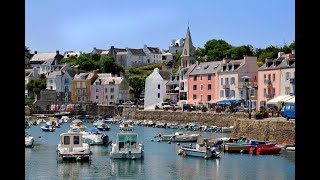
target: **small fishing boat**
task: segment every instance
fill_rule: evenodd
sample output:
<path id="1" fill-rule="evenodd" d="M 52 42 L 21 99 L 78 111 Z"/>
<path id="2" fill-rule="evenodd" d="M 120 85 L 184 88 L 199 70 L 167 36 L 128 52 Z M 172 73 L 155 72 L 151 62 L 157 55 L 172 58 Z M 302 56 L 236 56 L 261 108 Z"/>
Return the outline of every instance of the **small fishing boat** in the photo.
<path id="1" fill-rule="evenodd" d="M 104 123 L 103 123 L 97 126 L 97 128 L 98 130 L 103 131 L 109 131 L 110 130 L 110 126 L 109 126 Z"/>
<path id="2" fill-rule="evenodd" d="M 88 143 L 83 142 L 83 134 L 79 132 L 67 132 L 69 133 L 64 133 L 60 134 L 60 141 L 57 147 L 57 152 L 58 160 L 71 160 L 88 161 L 91 159 L 91 155 L 92 153 L 90 149 L 90 147 Z"/>
<path id="3" fill-rule="evenodd" d="M 43 126 L 41 126 L 42 131 L 47 132 L 52 132 L 56 130 L 56 128 L 55 127 L 51 125 L 46 124 Z"/>
<path id="4" fill-rule="evenodd" d="M 186 134 L 182 132 L 175 132 L 175 134 L 164 135 L 160 134 L 154 138 L 158 137 L 160 139 L 158 140 L 164 141 L 181 142 L 196 142 L 198 138 L 199 136 L 200 138 L 200 134 Z"/>
<path id="5" fill-rule="evenodd" d="M 249 150 L 249 154 L 263 155 L 266 154 L 279 154 L 281 150 L 281 148 L 277 146 L 276 146 L 273 144 L 268 144 L 264 145 L 260 145 L 253 147 L 252 146 Z"/>
<path id="6" fill-rule="evenodd" d="M 33 147 L 34 143 L 34 136 L 33 138 L 29 132 L 25 132 L 25 147 Z"/>
<path id="7" fill-rule="evenodd" d="M 212 159 L 216 158 L 220 158 L 220 152 L 215 148 L 217 147 L 210 147 L 210 148 L 205 145 L 197 143 L 195 147 L 191 146 L 181 146 L 181 150 L 183 150 L 178 152 L 181 152 L 188 156 L 192 156 L 206 158 L 212 158 Z"/>
<path id="8" fill-rule="evenodd" d="M 112 158 L 129 159 L 143 158 L 144 156 L 144 145 L 140 143 L 139 142 L 138 135 L 137 133 L 127 132 L 117 133 L 117 139 L 115 143 L 112 143 L 112 148 L 110 153 L 110 157 Z"/>
<path id="9" fill-rule="evenodd" d="M 133 129 L 133 126 L 128 123 L 121 123 L 119 126 L 119 130 L 126 131 L 133 131 L 134 127 Z"/>

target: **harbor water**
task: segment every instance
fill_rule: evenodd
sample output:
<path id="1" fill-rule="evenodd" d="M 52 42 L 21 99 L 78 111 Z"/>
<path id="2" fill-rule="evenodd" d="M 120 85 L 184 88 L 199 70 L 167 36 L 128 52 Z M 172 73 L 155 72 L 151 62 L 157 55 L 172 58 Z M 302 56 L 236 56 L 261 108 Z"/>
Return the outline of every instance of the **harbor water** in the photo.
<path id="1" fill-rule="evenodd" d="M 132 159 L 111 159 L 109 154 L 111 150 L 111 146 L 91 146 L 92 153 L 91 162 L 58 162 L 56 148 L 59 141 L 59 134 L 69 131 L 70 123 L 64 123 L 53 132 L 43 132 L 40 125 L 25 129 L 35 138 L 34 147 L 25 148 L 25 179 L 40 180 L 81 179 L 144 179 L 149 180 L 156 179 L 180 179 L 193 180 L 205 179 L 228 180 L 291 180 L 295 179 L 295 152 L 291 151 L 281 150 L 280 155 L 253 155 L 222 152 L 220 159 L 208 159 L 186 156 L 179 156 L 178 153 L 180 146 L 175 143 L 157 142 L 154 136 L 161 134 L 172 134 L 178 131 L 188 132 L 185 130 L 158 128 L 138 126 L 134 126 L 134 132 L 138 132 L 140 141 L 144 145 L 145 157 L 142 159 L 130 160 Z M 220 133 L 192 131 L 192 133 L 199 133 L 205 138 L 210 138 L 229 137 L 231 133 Z M 109 136 L 110 140 L 116 141 L 116 136 L 119 131 L 119 125 L 110 125 L 111 131 L 101 131 Z M 92 123 L 83 123 L 89 128 L 93 127 Z"/>

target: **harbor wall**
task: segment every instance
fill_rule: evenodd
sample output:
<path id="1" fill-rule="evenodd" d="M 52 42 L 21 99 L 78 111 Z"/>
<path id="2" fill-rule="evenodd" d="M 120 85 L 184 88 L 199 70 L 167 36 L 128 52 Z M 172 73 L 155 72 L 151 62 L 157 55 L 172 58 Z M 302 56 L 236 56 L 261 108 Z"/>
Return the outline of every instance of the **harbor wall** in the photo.
<path id="1" fill-rule="evenodd" d="M 138 110 L 131 108 L 125 108 L 122 115 L 123 119 L 142 120 L 151 120 L 155 122 L 176 122 L 182 124 L 190 123 L 191 122 L 195 123 L 213 125 L 221 127 L 235 126 L 231 136 L 234 137 L 239 137 L 243 136 L 248 137 L 252 139 L 262 140 L 266 141 L 273 140 L 277 141 L 280 144 L 295 144 L 295 121 L 288 121 L 284 118 L 280 117 L 261 119 L 258 120 L 254 119 L 248 119 L 248 114 L 244 113 L 238 114 L 213 113 L 207 112 L 197 112 L 165 111 L 152 111 Z"/>

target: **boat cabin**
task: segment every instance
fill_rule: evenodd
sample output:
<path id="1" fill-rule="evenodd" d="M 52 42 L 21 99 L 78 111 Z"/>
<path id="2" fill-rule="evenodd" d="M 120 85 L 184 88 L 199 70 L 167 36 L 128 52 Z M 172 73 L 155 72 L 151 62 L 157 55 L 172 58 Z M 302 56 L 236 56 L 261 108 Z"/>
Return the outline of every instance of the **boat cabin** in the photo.
<path id="1" fill-rule="evenodd" d="M 80 147 L 84 146 L 82 144 L 83 140 L 82 142 L 82 135 L 84 134 L 80 133 L 77 133 L 73 132 L 71 133 L 62 133 L 60 136 L 60 140 L 61 144 L 60 142 L 62 148 L 69 147 Z"/>
<path id="2" fill-rule="evenodd" d="M 137 144 L 138 144 L 137 140 L 138 138 L 138 134 L 132 133 L 124 133 L 122 134 L 118 134 L 118 138 L 119 150 L 121 150 L 123 148 L 137 148 Z"/>

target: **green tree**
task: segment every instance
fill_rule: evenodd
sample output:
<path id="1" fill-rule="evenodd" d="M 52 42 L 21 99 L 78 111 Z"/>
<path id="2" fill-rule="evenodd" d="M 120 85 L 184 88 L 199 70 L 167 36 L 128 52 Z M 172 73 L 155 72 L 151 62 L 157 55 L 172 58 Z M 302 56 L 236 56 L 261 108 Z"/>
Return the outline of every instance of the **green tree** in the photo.
<path id="1" fill-rule="evenodd" d="M 78 61 L 79 69 L 81 70 L 90 71 L 95 70 L 97 69 L 96 62 L 92 60 L 92 59 L 89 55 L 85 54 L 80 56 L 79 55 Z"/>
<path id="2" fill-rule="evenodd" d="M 106 56 L 100 61 L 102 61 L 102 65 L 101 69 L 102 68 L 104 73 L 108 73 L 120 75 L 120 73 L 124 73 L 125 71 L 124 67 L 121 65 L 117 63 L 116 62 L 114 58 L 110 56 Z"/>
<path id="3" fill-rule="evenodd" d="M 92 60 L 97 61 L 99 61 L 101 56 L 101 55 L 97 53 L 95 53 L 91 54 L 91 56 Z"/>
<path id="4" fill-rule="evenodd" d="M 247 45 L 248 46 L 242 45 L 244 46 L 239 46 L 233 47 L 230 49 L 225 51 L 225 53 L 229 58 L 236 59 L 243 59 L 243 56 L 246 55 L 252 56 L 253 54 L 252 48 L 251 47 L 253 46 Z"/>
<path id="5" fill-rule="evenodd" d="M 195 48 L 195 56 L 197 61 L 205 62 L 203 61 L 205 61 L 204 57 L 206 54 L 206 50 L 203 48 L 199 48 L 199 46 L 196 50 Z"/>
<path id="6" fill-rule="evenodd" d="M 263 51 L 259 56 L 257 60 L 259 62 L 263 62 L 264 63 L 266 58 L 268 57 L 272 57 L 273 53 L 272 55 L 272 52 L 269 52 Z"/>
<path id="7" fill-rule="evenodd" d="M 30 91 L 33 91 L 35 95 L 35 99 L 38 100 L 38 96 L 39 96 L 41 90 L 46 89 L 46 78 L 39 78 L 37 79 L 33 79 L 29 81 L 26 85 L 26 89 Z"/>
<path id="8" fill-rule="evenodd" d="M 295 50 L 295 41 L 293 41 L 289 46 L 289 47 L 291 50 Z"/>
<path id="9" fill-rule="evenodd" d="M 66 63 L 70 63 L 70 65 L 77 65 L 78 63 L 77 57 L 73 56 L 69 57 L 61 59 L 60 63 L 62 64 Z"/>
<path id="10" fill-rule="evenodd" d="M 205 49 L 207 54 L 207 61 L 216 61 L 221 60 L 223 59 L 225 55 L 225 51 L 226 51 L 232 48 L 232 46 L 225 41 L 221 39 L 219 40 L 213 39 L 208 41 L 207 41 L 204 46 Z"/>
<path id="11" fill-rule="evenodd" d="M 131 76 L 131 78 L 130 76 L 128 80 L 129 82 L 130 88 L 130 92 L 132 92 L 133 93 L 135 98 L 140 98 L 140 95 L 143 91 L 145 87 L 145 82 L 146 76 Z"/>

